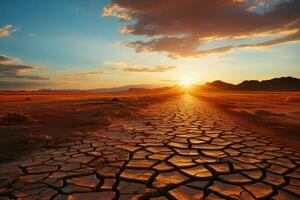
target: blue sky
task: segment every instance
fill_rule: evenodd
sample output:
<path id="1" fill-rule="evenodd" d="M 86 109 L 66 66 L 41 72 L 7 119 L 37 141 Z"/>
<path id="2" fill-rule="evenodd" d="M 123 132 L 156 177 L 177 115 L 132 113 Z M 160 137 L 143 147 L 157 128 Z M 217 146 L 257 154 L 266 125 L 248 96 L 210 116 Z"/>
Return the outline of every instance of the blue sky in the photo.
<path id="1" fill-rule="evenodd" d="M 0 76 L 0 81 L 11 82 L 35 82 L 28 87 L 24 84 L 25 90 L 35 85 L 34 89 L 43 87 L 70 88 L 87 88 L 110 87 L 133 84 L 172 84 L 184 79 L 190 79 L 194 82 L 200 83 L 220 79 L 230 82 L 237 82 L 247 79 L 264 79 L 282 76 L 291 76 L 300 77 L 299 57 L 300 45 L 298 41 L 289 43 L 280 44 L 264 48 L 239 48 L 221 53 L 198 57 L 177 57 L 176 59 L 168 57 L 166 52 L 152 51 L 137 53 L 134 48 L 127 47 L 125 43 L 129 41 L 142 40 L 148 40 L 144 35 L 123 35 L 118 31 L 129 22 L 123 22 L 115 16 L 103 16 L 103 8 L 112 2 L 105 0 L 9 0 L 2 0 L 0 8 L 0 29 L 7 25 L 12 25 L 14 30 L 7 36 L 0 37 L 0 54 L 13 59 L 15 64 L 33 66 L 30 70 L 19 70 L 17 76 Z M 202 49 L 210 49 L 223 46 L 243 44 L 243 40 L 225 39 L 223 40 L 213 40 L 205 41 L 202 45 Z M 48 80 L 42 82 L 37 80 L 27 80 L 18 75 L 24 73 L 38 76 L 47 77 Z M 263 38 L 247 38 L 245 41 L 255 43 L 263 41 Z M 161 71 L 157 66 L 163 66 Z M 147 69 L 138 71 L 134 69 Z"/>
<path id="2" fill-rule="evenodd" d="M 12 55 L 21 59 L 25 62 L 29 62 L 33 64 L 45 64 L 58 68 L 66 66 L 80 67 L 83 65 L 89 66 L 98 63 L 108 56 L 106 50 L 112 46 L 112 41 L 117 40 L 120 34 L 116 31 L 121 25 L 116 23 L 117 19 L 111 18 L 103 18 L 101 8 L 105 5 L 105 1 L 88 0 L 84 1 L 77 0 L 73 1 L 66 0 L 40 1 L 35 0 L 17 1 L 1 1 L 0 16 L 0 21 L 1 25 L 12 24 L 21 30 L 16 32 L 8 38 L 0 39 L 1 52 Z"/>

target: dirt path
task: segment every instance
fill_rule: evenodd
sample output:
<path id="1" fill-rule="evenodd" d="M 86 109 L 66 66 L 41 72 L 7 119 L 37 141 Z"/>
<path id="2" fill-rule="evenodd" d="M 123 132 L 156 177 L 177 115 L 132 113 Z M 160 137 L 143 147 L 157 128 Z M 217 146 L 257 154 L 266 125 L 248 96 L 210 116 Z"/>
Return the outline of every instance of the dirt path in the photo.
<path id="1" fill-rule="evenodd" d="M 146 117 L 135 121 L 124 121 L 112 127 L 106 132 L 96 132 L 80 135 L 75 142 L 63 143 L 53 149 L 46 149 L 29 156 L 22 160 L 0 166 L 0 198 L 41 199 L 147 199 L 289 199 L 300 199 L 300 156 L 294 150 L 279 144 L 275 144 L 271 140 L 254 133 L 223 115 L 195 97 L 186 94 L 168 101 L 151 106 L 145 111 Z"/>

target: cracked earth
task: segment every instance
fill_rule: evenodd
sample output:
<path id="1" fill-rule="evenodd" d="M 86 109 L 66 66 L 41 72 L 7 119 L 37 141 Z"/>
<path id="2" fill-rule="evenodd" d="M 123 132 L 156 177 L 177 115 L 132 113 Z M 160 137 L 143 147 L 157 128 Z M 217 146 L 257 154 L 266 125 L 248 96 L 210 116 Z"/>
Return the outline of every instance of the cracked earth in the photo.
<path id="1" fill-rule="evenodd" d="M 154 199 L 158 200 L 171 199 L 300 199 L 300 156 L 294 149 L 272 142 L 272 138 L 267 138 L 244 127 L 218 111 L 211 108 L 200 100 L 187 94 L 161 103 L 155 104 L 146 109 L 144 118 L 132 121 L 124 121 L 116 126 L 112 126 L 108 131 L 77 135 L 75 142 L 60 143 L 57 147 L 36 152 L 22 159 L 0 165 L 0 199 L 70 199 L 74 200 L 85 199 Z"/>

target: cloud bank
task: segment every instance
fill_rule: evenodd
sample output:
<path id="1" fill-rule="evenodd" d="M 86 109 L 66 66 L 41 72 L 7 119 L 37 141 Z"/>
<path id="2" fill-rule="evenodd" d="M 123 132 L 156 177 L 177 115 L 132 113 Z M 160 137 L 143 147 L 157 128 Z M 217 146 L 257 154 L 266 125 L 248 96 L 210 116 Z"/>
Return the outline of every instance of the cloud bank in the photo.
<path id="1" fill-rule="evenodd" d="M 36 66 L 19 63 L 15 59 L 4 55 L 0 55 L 0 79 L 9 79 L 14 78 L 18 79 L 37 80 L 41 81 L 44 80 L 49 80 L 48 78 L 40 76 L 33 75 L 29 75 L 26 73 L 30 73 L 30 72 L 43 70 L 46 68 L 44 67 Z"/>
<path id="2" fill-rule="evenodd" d="M 117 17 L 126 22 L 127 26 L 121 29 L 121 33 L 142 36 L 146 36 L 146 39 L 130 42 L 126 45 L 133 48 L 138 52 L 163 52 L 172 57 L 199 57 L 214 53 L 220 53 L 228 51 L 235 48 L 256 47 L 267 47 L 283 43 L 300 41 L 300 0 L 193 0 L 142 0 L 111 0 L 110 4 L 105 7 L 103 11 L 103 16 L 112 16 Z M 204 42 L 209 41 L 223 40 L 226 39 L 250 39 L 247 43 L 240 45 L 217 46 L 210 49 L 205 49 L 201 48 Z M 267 36 L 267 39 L 262 42 L 254 42 L 251 40 L 261 36 Z"/>

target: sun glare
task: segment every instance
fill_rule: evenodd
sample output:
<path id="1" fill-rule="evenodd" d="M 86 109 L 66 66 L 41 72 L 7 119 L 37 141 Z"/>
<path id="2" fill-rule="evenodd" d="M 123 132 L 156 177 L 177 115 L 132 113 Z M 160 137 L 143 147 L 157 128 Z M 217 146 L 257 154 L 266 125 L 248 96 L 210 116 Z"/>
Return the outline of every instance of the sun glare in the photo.
<path id="1" fill-rule="evenodd" d="M 185 87 L 190 87 L 192 85 L 192 81 L 189 79 L 184 79 L 180 81 L 181 85 Z"/>

